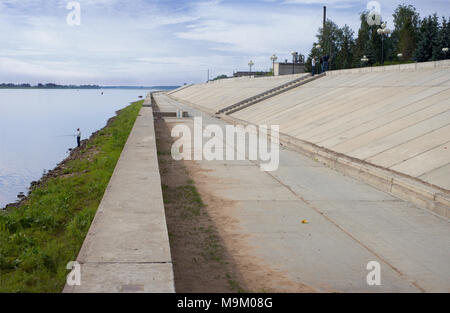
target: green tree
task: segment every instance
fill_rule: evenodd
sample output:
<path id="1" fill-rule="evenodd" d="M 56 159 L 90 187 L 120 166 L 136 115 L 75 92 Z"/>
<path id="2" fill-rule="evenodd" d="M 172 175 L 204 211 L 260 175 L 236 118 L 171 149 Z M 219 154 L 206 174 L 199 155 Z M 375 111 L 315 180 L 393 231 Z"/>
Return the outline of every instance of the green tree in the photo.
<path id="1" fill-rule="evenodd" d="M 436 14 L 423 18 L 420 29 L 419 34 L 417 46 L 414 55 L 414 59 L 419 62 L 423 62 L 432 60 L 436 60 L 436 55 L 433 54 L 434 47 L 438 44 L 439 38 L 439 23 L 438 18 Z"/>
<path id="2" fill-rule="evenodd" d="M 393 15 L 395 27 L 392 34 L 392 45 L 393 43 L 392 55 L 394 59 L 399 52 L 403 55 L 403 59 L 410 60 L 414 54 L 416 48 L 416 44 L 418 33 L 418 29 L 420 21 L 420 17 L 414 6 L 410 5 L 403 5 L 398 6 Z"/>
<path id="3" fill-rule="evenodd" d="M 369 64 L 373 64 L 381 61 L 381 36 L 377 34 L 378 25 L 369 25 L 367 22 L 367 18 L 368 12 L 363 12 L 360 16 L 360 20 L 361 24 L 360 27 L 353 51 L 353 66 L 356 67 L 365 65 L 361 62 L 361 58 L 366 55 L 369 60 Z M 389 48 L 390 44 L 388 40 L 385 45 Z"/>
<path id="4" fill-rule="evenodd" d="M 223 74 L 221 75 L 220 75 L 213 79 L 214 81 L 217 80 L 224 79 L 228 78 L 228 76 Z"/>
<path id="5" fill-rule="evenodd" d="M 450 48 L 450 17 L 448 21 L 444 18 L 443 17 L 444 23 L 443 21 L 443 26 L 441 31 L 441 35 L 443 46 L 443 47 L 448 48 Z M 449 59 L 450 58 L 450 54 L 448 51 L 444 56 L 445 59 Z"/>
<path id="6" fill-rule="evenodd" d="M 320 27 L 317 36 L 318 42 L 321 46 L 321 55 L 328 55 L 332 58 L 332 62 L 330 65 L 330 69 L 335 69 L 333 63 L 334 65 L 333 59 L 334 60 L 339 50 L 339 43 L 338 43 L 340 36 L 340 29 L 337 24 L 332 21 L 328 19 L 325 24 L 325 29 Z"/>
<path id="7" fill-rule="evenodd" d="M 306 62 L 306 70 L 311 71 L 311 63 L 312 57 L 316 57 L 318 65 L 319 66 L 320 58 L 325 55 L 329 55 L 331 59 L 330 60 L 329 68 L 334 70 L 352 67 L 353 60 L 354 32 L 348 25 L 344 25 L 341 29 L 337 24 L 330 20 L 327 20 L 324 31 L 323 27 L 318 29 L 317 39 L 308 55 Z M 317 45 L 321 45 L 320 49 L 316 48 Z"/>
<path id="8" fill-rule="evenodd" d="M 353 50 L 353 67 L 360 67 L 364 65 L 360 60 L 365 55 L 370 58 L 367 54 L 368 54 L 368 42 L 370 37 L 369 35 L 370 31 L 370 27 L 366 21 L 367 15 L 366 11 L 360 15 L 360 26 Z"/>
<path id="9" fill-rule="evenodd" d="M 353 63 L 353 50 L 355 43 L 354 36 L 354 32 L 348 25 L 344 25 L 339 31 L 337 35 L 338 39 L 337 43 L 338 49 L 333 63 L 336 69 L 340 69 L 351 68 Z"/>
<path id="10" fill-rule="evenodd" d="M 446 19 L 444 16 L 442 19 L 442 24 L 439 30 L 439 33 L 435 40 L 433 44 L 432 59 L 435 60 L 441 60 L 449 58 L 450 56 L 448 53 L 446 55 L 442 50 L 443 48 L 448 47 L 449 47 L 450 41 L 450 24 Z"/>

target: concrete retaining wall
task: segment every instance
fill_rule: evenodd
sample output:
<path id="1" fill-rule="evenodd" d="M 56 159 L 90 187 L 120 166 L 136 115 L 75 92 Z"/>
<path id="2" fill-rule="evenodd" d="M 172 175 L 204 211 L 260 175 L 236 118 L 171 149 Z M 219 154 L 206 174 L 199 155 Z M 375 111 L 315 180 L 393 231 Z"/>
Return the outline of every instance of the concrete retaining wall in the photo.
<path id="1" fill-rule="evenodd" d="M 132 292 L 171 293 L 175 291 L 171 256 L 163 200 L 157 154 L 153 114 L 152 107 L 143 107 L 140 112 L 119 160 L 80 252 L 77 261 L 81 266 L 81 286 L 65 286 L 64 293 L 101 293 Z"/>
<path id="2" fill-rule="evenodd" d="M 428 209 L 438 215 L 450 219 L 450 195 L 447 191 L 435 186 L 426 183 L 412 177 L 373 165 L 369 163 L 337 153 L 331 150 L 317 146 L 311 143 L 280 133 L 280 143 L 284 146 L 290 149 L 301 153 L 345 175 L 359 179 L 378 189 L 415 204 L 422 208 Z M 226 122 L 235 125 L 241 125 L 245 126 L 254 124 L 226 115 L 221 115 L 220 118 Z"/>
<path id="3" fill-rule="evenodd" d="M 259 125 L 280 125 L 281 132 L 298 139 L 374 165 L 405 174 L 450 191 L 450 91 L 450 67 L 445 67 L 446 61 L 418 64 L 422 67 L 435 69 L 407 70 L 395 70 L 396 66 L 386 67 L 387 71 L 359 73 L 360 69 L 342 71 L 340 75 L 328 74 L 323 78 L 259 103 L 232 114 L 235 118 Z"/>
<path id="4" fill-rule="evenodd" d="M 450 60 L 443 61 L 345 70 L 327 72 L 325 77 L 231 113 L 230 119 L 256 125 L 279 125 L 284 137 L 284 143 L 295 148 L 301 147 L 303 152 L 344 173 L 364 180 L 383 190 L 447 217 L 450 206 L 450 113 Z M 195 96 L 181 96 L 174 99 L 213 115 L 216 102 L 210 90 L 201 85 L 194 85 L 189 93 L 195 92 Z M 230 84 L 217 84 L 214 93 L 227 95 L 240 93 L 245 84 L 237 82 Z M 264 85 L 260 83 L 254 86 L 260 88 Z"/>

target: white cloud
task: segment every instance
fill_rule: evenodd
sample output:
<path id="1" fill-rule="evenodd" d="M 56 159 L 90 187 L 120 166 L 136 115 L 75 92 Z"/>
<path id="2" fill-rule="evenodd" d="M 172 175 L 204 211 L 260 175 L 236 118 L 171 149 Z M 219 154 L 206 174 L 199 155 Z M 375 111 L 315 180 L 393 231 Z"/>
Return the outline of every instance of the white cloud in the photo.
<path id="1" fill-rule="evenodd" d="M 69 27 L 66 23 L 66 0 L 0 0 L 0 28 L 2 35 L 2 44 L 0 48 L 0 81 L 37 82 L 50 80 L 61 83 L 80 83 L 156 85 L 203 81 L 208 68 L 215 74 L 230 74 L 235 70 L 246 70 L 249 58 L 255 62 L 255 69 L 268 70 L 271 65 L 269 58 L 275 52 L 281 61 L 290 57 L 289 53 L 294 49 L 306 55 L 322 22 L 322 4 L 328 5 L 328 16 L 339 25 L 349 24 L 357 33 L 359 25 L 359 13 L 365 9 L 367 1 L 345 0 L 285 0 L 211 1 L 81 0 L 82 25 L 78 27 Z M 421 12 L 428 14 L 436 10 L 440 14 L 450 15 L 448 0 L 433 0 L 429 2 L 410 0 Z M 401 1 L 381 0 L 382 10 L 390 23 L 393 10 Z"/>
<path id="2" fill-rule="evenodd" d="M 50 79 L 57 78 L 86 78 L 93 77 L 95 76 L 87 72 L 77 71 L 67 71 L 67 69 L 61 69 L 69 63 L 59 62 L 46 61 L 39 64 L 35 64 L 14 59 L 2 57 L 0 57 L 0 67 L 2 70 L 0 76 L 0 78 L 6 81 L 9 75 L 23 75 L 27 77 L 33 78 L 37 77 Z"/>
<path id="3" fill-rule="evenodd" d="M 285 0 L 285 3 L 290 4 L 310 4 L 329 5 L 340 4 L 345 3 L 350 4 L 348 3 L 359 4 L 363 1 L 357 0 L 310 0 Z"/>

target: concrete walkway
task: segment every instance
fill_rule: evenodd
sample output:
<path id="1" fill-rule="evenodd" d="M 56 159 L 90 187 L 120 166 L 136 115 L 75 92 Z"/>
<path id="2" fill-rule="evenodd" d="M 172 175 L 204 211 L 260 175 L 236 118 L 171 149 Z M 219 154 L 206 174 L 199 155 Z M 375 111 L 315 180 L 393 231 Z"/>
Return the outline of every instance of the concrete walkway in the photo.
<path id="1" fill-rule="evenodd" d="M 238 252 L 262 260 L 268 266 L 282 272 L 294 282 L 304 283 L 325 292 L 450 292 L 450 226 L 448 220 L 378 190 L 366 184 L 338 173 L 294 152 L 283 149 L 280 153 L 280 167 L 276 172 L 262 173 L 257 163 L 248 161 L 196 161 L 203 170 L 204 184 L 215 197 L 233 203 L 232 207 L 224 208 L 224 212 L 238 221 L 239 228 L 231 227 L 221 230 L 227 233 L 229 238 L 244 238 L 251 249 Z M 366 268 L 369 261 L 378 261 L 381 265 L 381 286 L 367 286 L 366 277 L 369 272 Z M 183 106 L 193 116 L 203 116 L 203 125 L 214 124 L 225 126 L 223 122 L 189 107 Z M 158 105 L 179 106 L 183 105 L 160 93 L 154 97 Z M 192 128 L 194 120 L 186 119 L 182 122 Z M 305 218 L 309 224 L 301 223 Z"/>
<path id="2" fill-rule="evenodd" d="M 71 287 L 67 285 L 63 292 L 89 293 L 96 292 L 112 293 L 117 292 L 144 292 L 169 293 L 174 292 L 174 282 L 170 250 L 162 194 L 156 147 L 152 108 L 143 106 L 122 153 L 77 260 L 81 265 L 81 286 Z"/>
<path id="3" fill-rule="evenodd" d="M 222 117 L 229 122 L 248 123 L 256 125 L 279 125 L 283 144 L 311 155 L 339 171 L 370 183 L 381 190 L 390 192 L 394 195 L 450 219 L 450 60 L 442 61 L 334 71 L 329 71 L 325 77 L 264 100 Z M 268 89 L 268 81 L 254 79 L 247 81 L 232 80 L 214 84 L 198 84 L 171 94 L 170 98 L 209 113 L 211 108 L 224 105 L 236 95 L 253 90 L 248 88 L 249 81 L 255 87 Z"/>

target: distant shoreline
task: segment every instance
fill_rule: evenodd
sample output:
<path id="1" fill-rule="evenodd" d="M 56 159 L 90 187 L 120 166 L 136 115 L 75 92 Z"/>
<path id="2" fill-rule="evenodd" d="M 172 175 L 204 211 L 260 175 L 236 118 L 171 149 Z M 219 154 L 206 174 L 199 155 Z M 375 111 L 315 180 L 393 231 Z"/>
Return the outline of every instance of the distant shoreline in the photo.
<path id="1" fill-rule="evenodd" d="M 113 89 L 125 89 L 134 90 L 149 89 L 172 90 L 180 87 L 178 86 L 151 86 L 147 87 L 135 86 L 94 86 L 90 87 L 76 86 L 54 86 L 50 87 L 42 86 L 1 86 L 0 84 L 0 89 L 56 89 L 75 89 L 79 90 L 81 89 L 90 90 Z"/>

